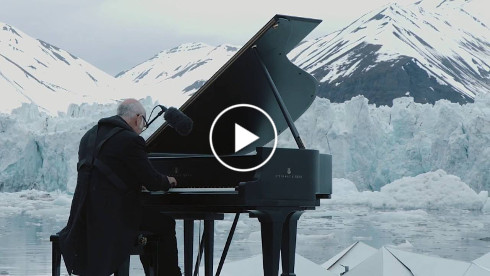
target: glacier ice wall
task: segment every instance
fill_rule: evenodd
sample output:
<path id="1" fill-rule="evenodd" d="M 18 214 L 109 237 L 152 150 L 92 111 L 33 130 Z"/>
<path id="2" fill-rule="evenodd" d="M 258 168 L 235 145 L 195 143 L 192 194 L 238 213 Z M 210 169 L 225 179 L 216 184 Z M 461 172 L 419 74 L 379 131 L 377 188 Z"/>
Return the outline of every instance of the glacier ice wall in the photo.
<path id="1" fill-rule="evenodd" d="M 79 142 L 84 133 L 97 123 L 100 118 L 115 115 L 117 104 L 92 104 L 70 105 L 66 113 L 60 113 L 55 117 L 39 112 L 37 107 L 32 104 L 24 104 L 19 108 L 14 110 L 11 115 L 0 114 L 0 191 L 6 191 L 10 192 L 31 189 L 50 191 L 57 190 L 73 192 L 76 185 L 76 166 L 78 159 L 78 148 Z M 147 110 L 154 105 L 150 98 L 141 101 Z"/>
<path id="2" fill-rule="evenodd" d="M 442 100 L 433 105 L 415 103 L 409 97 L 396 99 L 392 107 L 382 106 L 378 108 L 369 104 L 366 98 L 359 96 L 341 104 L 330 103 L 327 99 L 318 98 L 296 123 L 299 131 L 307 147 L 319 149 L 322 153 L 330 153 L 333 157 L 333 177 L 344 178 L 354 181 L 360 190 L 378 190 L 383 186 L 398 179 L 440 169 L 459 177 L 477 192 L 490 189 L 490 105 L 490 95 L 481 95 L 471 104 L 461 105 Z M 278 145 L 284 147 L 297 147 L 289 131 L 280 135 Z"/>
<path id="3" fill-rule="evenodd" d="M 455 104 L 445 101 L 438 101 L 435 105 L 414 103 L 411 98 L 396 99 L 392 107 L 369 105 L 366 98 L 359 96 L 344 103 L 330 103 L 327 99 L 317 98 L 309 109 L 297 120 L 296 125 L 307 147 L 316 149 L 333 155 L 333 173 L 335 178 L 345 178 L 355 182 L 359 190 L 378 190 L 383 186 L 398 179 L 441 169 L 460 178 L 477 192 L 490 189 L 490 104 L 490 95 L 475 98 L 475 103 L 463 105 Z M 71 105 L 66 113 L 59 113 L 57 117 L 48 116 L 38 111 L 37 107 L 25 104 L 8 115 L 0 114 L 0 191 L 18 191 L 32 188 L 49 191 L 56 190 L 73 192 L 76 184 L 76 170 L 78 143 L 83 134 L 101 118 L 115 114 L 116 105 L 87 104 Z M 288 130 L 279 136 L 278 146 L 296 148 L 296 144 Z M 155 103 L 149 97 L 142 102 L 149 113 Z M 143 135 L 146 139 L 161 123 L 155 122 Z"/>

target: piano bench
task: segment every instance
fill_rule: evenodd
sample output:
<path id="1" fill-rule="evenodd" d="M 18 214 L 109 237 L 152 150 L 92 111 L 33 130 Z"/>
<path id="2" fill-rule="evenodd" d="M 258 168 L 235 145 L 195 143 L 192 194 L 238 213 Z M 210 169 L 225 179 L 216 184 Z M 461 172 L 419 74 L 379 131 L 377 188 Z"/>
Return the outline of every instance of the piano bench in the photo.
<path id="1" fill-rule="evenodd" d="M 158 275 L 158 249 L 160 237 L 156 235 L 149 232 L 142 232 L 138 237 L 136 245 L 131 249 L 130 254 L 131 255 L 140 255 L 143 251 L 144 247 L 150 247 L 151 253 L 152 262 L 154 266 L 150 268 L 150 275 Z M 61 276 L 61 253 L 59 245 L 59 234 L 55 234 L 50 236 L 50 241 L 52 244 L 52 276 Z M 115 271 L 114 276 L 129 276 L 130 255 L 128 256 L 127 260 Z"/>

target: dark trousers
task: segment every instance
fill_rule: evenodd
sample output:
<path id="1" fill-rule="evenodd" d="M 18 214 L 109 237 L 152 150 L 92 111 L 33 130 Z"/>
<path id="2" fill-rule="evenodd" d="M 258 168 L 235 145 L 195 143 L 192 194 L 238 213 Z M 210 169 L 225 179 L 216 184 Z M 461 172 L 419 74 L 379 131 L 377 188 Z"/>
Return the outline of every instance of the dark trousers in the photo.
<path id="1" fill-rule="evenodd" d="M 178 265 L 178 253 L 174 219 L 158 212 L 145 210 L 142 216 L 142 222 L 140 230 L 145 231 L 149 231 L 160 236 L 160 240 L 158 252 L 158 258 L 159 272 L 157 276 L 181 276 L 182 274 L 179 266 Z M 144 252 L 140 257 L 146 275 L 149 275 L 148 269 L 151 265 L 151 259 L 148 252 Z"/>

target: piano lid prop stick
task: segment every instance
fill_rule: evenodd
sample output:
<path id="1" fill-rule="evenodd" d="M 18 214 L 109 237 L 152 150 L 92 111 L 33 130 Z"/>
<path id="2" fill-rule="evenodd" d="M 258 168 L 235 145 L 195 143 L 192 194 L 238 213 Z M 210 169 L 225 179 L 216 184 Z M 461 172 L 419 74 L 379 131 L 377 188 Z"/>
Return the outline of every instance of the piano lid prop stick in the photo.
<path id="1" fill-rule="evenodd" d="M 305 149 L 304 144 L 296 128 L 288 110 L 281 96 L 278 91 L 276 86 L 266 66 L 260 56 L 256 45 L 252 46 L 252 50 L 257 58 L 265 74 L 270 87 L 276 99 L 290 129 L 297 144 L 299 149 Z"/>

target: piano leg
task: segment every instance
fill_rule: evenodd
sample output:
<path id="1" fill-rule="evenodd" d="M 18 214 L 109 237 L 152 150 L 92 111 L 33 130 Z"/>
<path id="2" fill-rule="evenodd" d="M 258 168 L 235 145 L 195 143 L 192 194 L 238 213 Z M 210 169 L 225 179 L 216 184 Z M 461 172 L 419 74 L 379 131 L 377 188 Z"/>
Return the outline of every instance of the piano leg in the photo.
<path id="1" fill-rule="evenodd" d="M 251 211 L 251 216 L 258 218 L 261 224 L 261 234 L 262 244 L 263 264 L 264 276 L 277 276 L 279 271 L 279 261 L 281 246 L 283 226 L 289 214 L 295 212 L 291 210 L 271 209 L 266 210 L 257 210 Z"/>
<path id="2" fill-rule="evenodd" d="M 212 276 L 213 272 L 214 242 L 214 220 L 221 220 L 225 217 L 223 213 L 209 213 L 199 212 L 195 213 L 177 212 L 162 212 L 170 215 L 176 219 L 182 219 L 184 222 L 184 276 L 190 276 L 197 275 L 199 271 L 199 267 L 202 254 L 201 248 L 205 254 L 205 276 Z M 204 220 L 204 225 L 203 238 L 201 242 L 203 246 L 199 245 L 198 257 L 196 261 L 196 266 L 193 270 L 193 253 L 194 221 L 197 220 Z"/>
<path id="3" fill-rule="evenodd" d="M 192 276 L 193 268 L 192 270 L 193 262 L 193 242 L 194 224 L 194 220 L 190 219 L 184 219 L 184 275 L 187 276 Z"/>
<path id="4" fill-rule="evenodd" d="M 205 234 L 204 236 L 205 264 L 205 276 L 213 276 L 213 266 L 214 244 L 214 220 L 205 220 L 204 223 L 204 230 Z"/>
<path id="5" fill-rule="evenodd" d="M 282 268 L 282 272 L 281 276 L 297 276 L 294 272 L 295 260 L 296 243 L 297 229 L 297 222 L 303 211 L 298 211 L 289 214 L 286 219 L 283 226 L 282 242 L 281 251 Z"/>

